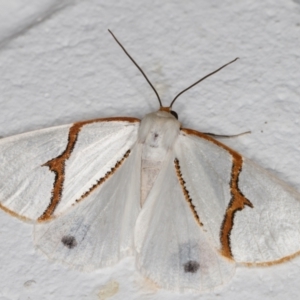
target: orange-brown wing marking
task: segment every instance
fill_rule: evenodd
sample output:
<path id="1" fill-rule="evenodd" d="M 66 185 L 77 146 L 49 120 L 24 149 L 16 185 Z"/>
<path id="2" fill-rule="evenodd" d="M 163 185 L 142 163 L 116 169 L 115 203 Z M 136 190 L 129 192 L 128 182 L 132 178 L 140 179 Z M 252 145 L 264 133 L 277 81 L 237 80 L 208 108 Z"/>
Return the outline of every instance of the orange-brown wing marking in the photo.
<path id="1" fill-rule="evenodd" d="M 86 192 L 78 199 L 77 198 L 76 202 L 79 202 L 85 198 L 97 188 L 105 181 L 115 173 L 117 169 L 121 166 L 124 161 L 130 154 L 130 150 L 128 150 L 124 155 L 121 160 L 117 161 L 116 165 L 108 172 L 103 177 L 96 181 L 98 182 L 95 184 Z"/>
<path id="2" fill-rule="evenodd" d="M 20 215 L 13 211 L 7 208 L 1 204 L 0 203 L 0 208 L 7 213 L 14 217 L 16 217 L 23 221 L 27 221 L 27 222 L 31 221 L 30 219 L 24 216 Z"/>
<path id="3" fill-rule="evenodd" d="M 186 200 L 189 205 L 190 208 L 197 223 L 201 226 L 203 226 L 202 222 L 201 222 L 194 205 L 187 189 L 186 190 L 185 182 L 183 179 L 179 163 L 178 159 L 175 159 L 174 161 L 176 173 L 180 184 L 182 188 L 183 193 Z"/>
<path id="4" fill-rule="evenodd" d="M 230 244 L 230 235 L 234 222 L 234 217 L 236 212 L 243 209 L 246 205 L 253 208 L 252 204 L 242 193 L 239 188 L 238 181 L 239 183 L 239 175 L 242 170 L 243 159 L 241 155 L 227 146 L 207 135 L 191 129 L 184 129 L 180 129 L 187 134 L 191 134 L 207 140 L 226 150 L 232 157 L 233 161 L 232 165 L 230 186 L 231 198 L 225 213 L 220 232 L 220 239 L 222 247 L 221 252 L 223 255 L 229 258 L 232 258 L 232 254 Z"/>
<path id="5" fill-rule="evenodd" d="M 68 141 L 66 148 L 63 153 L 55 158 L 50 160 L 41 166 L 48 166 L 51 171 L 55 173 L 55 178 L 53 187 L 52 192 L 52 196 L 49 204 L 47 208 L 43 214 L 39 217 L 38 221 L 43 221 L 47 220 L 51 217 L 55 210 L 61 199 L 62 193 L 65 177 L 65 163 L 70 157 L 75 146 L 80 131 L 83 126 L 89 124 L 99 122 L 122 121 L 132 122 L 132 123 L 141 121 L 135 118 L 121 117 L 117 117 L 113 118 L 96 119 L 74 123 L 69 130 Z"/>

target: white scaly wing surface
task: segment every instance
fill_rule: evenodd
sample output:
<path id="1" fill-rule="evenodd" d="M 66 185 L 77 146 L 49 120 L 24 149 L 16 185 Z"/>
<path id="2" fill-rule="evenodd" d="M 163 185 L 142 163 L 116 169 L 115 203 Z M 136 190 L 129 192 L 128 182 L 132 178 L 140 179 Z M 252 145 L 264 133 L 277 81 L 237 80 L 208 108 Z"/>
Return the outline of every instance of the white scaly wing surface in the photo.
<path id="1" fill-rule="evenodd" d="M 15 213 L 18 216 L 34 220 L 41 216 L 49 204 L 55 178 L 55 174 L 46 167 L 41 166 L 50 159 L 59 155 L 64 151 L 67 142 L 70 125 L 64 126 L 49 128 L 22 134 L 6 138 L 0 140 L 0 159 L 1 163 L 0 176 L 0 202 L 3 208 Z"/>
<path id="2" fill-rule="evenodd" d="M 248 207 L 236 213 L 233 227 L 231 235 L 231 247 L 233 256 L 236 261 L 253 264 L 268 263 L 274 263 L 282 261 L 298 254 L 300 250 L 300 194 L 268 172 L 248 159 L 244 158 L 242 171 L 239 177 L 239 186 L 241 191 L 245 196 L 253 204 L 253 208 Z"/>
<path id="3" fill-rule="evenodd" d="M 153 281 L 161 287 L 173 290 L 182 291 L 186 290 L 207 291 L 226 282 L 233 276 L 235 268 L 234 262 L 222 256 L 211 241 L 211 236 L 204 231 L 202 226 L 197 222 L 189 203 L 186 199 L 175 168 L 175 156 L 173 152 L 170 152 L 138 218 L 135 229 L 135 242 L 137 253 L 137 266 L 141 273 Z"/>
<path id="4" fill-rule="evenodd" d="M 249 264 L 266 265 L 281 262 L 298 254 L 300 250 L 300 194 L 268 172 L 251 161 L 241 156 L 241 155 L 209 137 L 201 138 L 201 134 L 192 130 L 193 134 L 187 134 L 188 130 L 183 130 L 179 138 L 180 142 L 175 146 L 176 156 L 179 160 L 182 175 L 187 189 L 205 230 L 210 234 L 218 249 L 223 250 L 227 248 L 222 243 L 221 235 L 228 236 L 228 250 L 226 254 L 237 262 Z M 244 199 L 244 205 L 236 206 L 232 205 L 237 193 Z M 225 221 L 232 212 L 232 220 L 228 222 L 227 234 L 223 234 L 223 226 Z M 235 177 L 236 183 L 232 182 Z M 249 205 L 245 204 L 249 201 Z"/>
<path id="5" fill-rule="evenodd" d="M 140 211 L 140 174 L 141 146 L 137 145 L 132 150 L 129 155 L 106 181 L 94 190 L 85 198 L 60 216 L 49 221 L 38 223 L 35 226 L 35 243 L 38 249 L 45 253 L 50 259 L 68 264 L 76 269 L 91 270 L 114 264 L 126 255 L 133 255 L 133 235 L 136 219 Z"/>
<path id="6" fill-rule="evenodd" d="M 182 175 L 187 189 L 205 230 L 209 233 L 214 243 L 218 249 L 221 249 L 220 234 L 221 228 L 226 210 L 231 199 L 230 185 L 232 166 L 232 156 L 226 150 L 207 140 L 182 132 L 181 133 L 175 148 L 175 154 L 179 161 Z"/>

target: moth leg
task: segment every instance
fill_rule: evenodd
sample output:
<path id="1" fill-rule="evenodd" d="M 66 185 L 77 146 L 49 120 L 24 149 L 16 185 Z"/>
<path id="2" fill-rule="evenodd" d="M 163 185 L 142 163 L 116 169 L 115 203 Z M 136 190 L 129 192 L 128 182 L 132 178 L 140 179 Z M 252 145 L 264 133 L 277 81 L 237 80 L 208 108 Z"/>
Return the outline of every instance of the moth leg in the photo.
<path id="1" fill-rule="evenodd" d="M 252 132 L 250 131 L 245 131 L 247 132 L 238 133 L 240 134 L 230 135 L 221 135 L 212 133 L 208 133 L 206 131 L 204 134 L 214 137 L 219 138 L 233 138 L 241 136 L 246 134 L 250 134 Z"/>

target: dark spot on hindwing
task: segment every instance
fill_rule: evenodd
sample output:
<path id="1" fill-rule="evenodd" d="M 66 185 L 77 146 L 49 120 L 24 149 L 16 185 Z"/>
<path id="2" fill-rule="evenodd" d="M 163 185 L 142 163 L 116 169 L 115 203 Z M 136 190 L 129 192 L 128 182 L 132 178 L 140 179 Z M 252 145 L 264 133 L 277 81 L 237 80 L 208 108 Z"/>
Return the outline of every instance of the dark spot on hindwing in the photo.
<path id="1" fill-rule="evenodd" d="M 184 269 L 184 272 L 189 273 L 196 273 L 200 267 L 200 265 L 197 261 L 193 261 L 191 260 L 187 262 L 183 265 Z"/>
<path id="2" fill-rule="evenodd" d="M 77 242 L 74 236 L 68 235 L 62 237 L 61 241 L 64 245 L 65 246 L 70 249 L 72 249 L 77 246 Z"/>

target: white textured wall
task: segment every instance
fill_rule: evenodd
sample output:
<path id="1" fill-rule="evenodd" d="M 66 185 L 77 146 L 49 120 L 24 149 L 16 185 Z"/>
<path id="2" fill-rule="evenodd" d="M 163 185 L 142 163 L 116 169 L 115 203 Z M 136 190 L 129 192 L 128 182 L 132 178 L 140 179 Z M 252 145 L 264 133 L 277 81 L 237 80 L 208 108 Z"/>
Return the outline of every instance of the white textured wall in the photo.
<path id="1" fill-rule="evenodd" d="M 282 0 L 207 1 L 201 0 L 170 1 L 146 0 L 101 1 L 97 0 L 80 1 L 0 0 L 0 137 L 90 118 L 109 116 L 134 116 L 139 117 L 158 108 L 156 97 L 143 78 L 107 32 L 108 27 L 113 31 L 149 76 L 167 105 L 175 94 L 196 80 L 238 56 L 240 60 L 207 80 L 180 98 L 174 106 L 184 126 L 202 131 L 223 134 L 233 134 L 251 130 L 252 134 L 222 141 L 260 164 L 300 191 L 300 130 L 299 126 L 300 94 L 300 0 Z M 227 300 L 244 299 L 299 299 L 300 259 L 269 268 L 237 268 L 235 278 L 222 289 L 204 296 L 175 294 L 165 291 L 152 289 L 135 273 L 133 259 L 126 259 L 114 267 L 88 274 L 77 272 L 60 265 L 49 262 L 45 257 L 36 253 L 33 247 L 31 226 L 10 217 L 0 211 L 0 300 L 27 300 L 102 299 L 97 295 L 105 284 L 113 280 L 119 283 L 119 291 L 110 299 L 220 299 Z"/>

